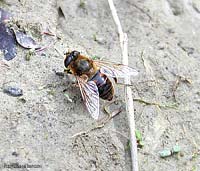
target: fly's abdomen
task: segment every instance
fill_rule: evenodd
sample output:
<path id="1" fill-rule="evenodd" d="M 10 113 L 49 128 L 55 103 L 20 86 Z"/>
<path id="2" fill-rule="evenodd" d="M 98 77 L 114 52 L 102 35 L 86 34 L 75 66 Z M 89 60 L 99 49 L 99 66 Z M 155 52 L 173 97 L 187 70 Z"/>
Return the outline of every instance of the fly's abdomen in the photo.
<path id="1" fill-rule="evenodd" d="M 112 83 L 109 79 L 105 74 L 100 73 L 100 71 L 98 71 L 90 80 L 95 82 L 98 88 L 99 93 L 99 97 L 105 100 L 110 100 L 108 101 L 112 100 L 114 92 L 114 89 Z"/>

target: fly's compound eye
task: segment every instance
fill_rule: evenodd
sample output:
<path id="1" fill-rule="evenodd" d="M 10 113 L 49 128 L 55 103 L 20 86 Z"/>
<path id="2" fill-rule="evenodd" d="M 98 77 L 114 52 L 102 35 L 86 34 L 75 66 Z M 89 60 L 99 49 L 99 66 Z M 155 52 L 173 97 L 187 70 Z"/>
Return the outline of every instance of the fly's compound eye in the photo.
<path id="1" fill-rule="evenodd" d="M 73 61 L 73 56 L 69 54 L 66 54 L 66 59 L 65 57 L 64 64 L 66 68 L 70 65 L 69 64 Z"/>
<path id="2" fill-rule="evenodd" d="M 80 54 L 80 52 L 76 51 L 72 51 L 71 53 L 73 57 L 73 60 L 76 60 Z"/>
<path id="3" fill-rule="evenodd" d="M 71 53 L 66 53 L 66 57 L 64 61 L 64 64 L 66 68 L 68 67 L 71 62 L 76 60 L 78 57 L 79 54 L 80 56 L 80 52 L 76 51 L 72 51 Z"/>

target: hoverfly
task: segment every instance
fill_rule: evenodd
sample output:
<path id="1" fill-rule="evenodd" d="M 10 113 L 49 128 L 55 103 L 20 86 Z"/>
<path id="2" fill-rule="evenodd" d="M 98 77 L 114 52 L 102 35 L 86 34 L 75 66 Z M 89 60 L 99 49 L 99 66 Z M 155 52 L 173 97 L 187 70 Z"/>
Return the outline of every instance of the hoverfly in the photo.
<path id="1" fill-rule="evenodd" d="M 80 54 L 81 53 L 77 51 L 73 51 L 71 52 L 67 52 L 65 57 L 64 64 L 66 68 L 67 73 L 71 73 L 72 74 L 76 77 L 81 93 L 84 102 L 88 111 L 94 119 L 98 119 L 99 113 L 99 97 L 105 100 L 111 101 L 113 98 L 114 92 L 114 88 L 112 83 L 108 77 L 111 77 L 115 79 L 115 81 L 119 78 L 126 78 L 124 77 L 134 75 L 135 77 L 138 73 L 136 70 L 125 65 L 120 64 L 116 64 L 108 62 L 93 60 L 87 57 Z"/>

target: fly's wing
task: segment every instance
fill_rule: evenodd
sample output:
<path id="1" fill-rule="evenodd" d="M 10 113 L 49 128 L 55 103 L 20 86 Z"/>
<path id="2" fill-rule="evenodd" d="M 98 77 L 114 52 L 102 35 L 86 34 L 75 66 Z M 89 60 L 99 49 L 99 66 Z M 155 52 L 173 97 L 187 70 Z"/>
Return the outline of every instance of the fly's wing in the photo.
<path id="1" fill-rule="evenodd" d="M 95 64 L 100 68 L 100 72 L 108 76 L 115 78 L 119 77 L 120 78 L 124 78 L 128 76 L 136 76 L 138 75 L 138 71 L 126 65 L 120 64 L 116 64 L 109 62 L 99 61 L 95 61 Z"/>
<path id="2" fill-rule="evenodd" d="M 90 81 L 86 82 L 82 79 L 80 77 L 76 77 L 79 85 L 82 96 L 83 99 L 85 104 L 88 111 L 91 115 L 93 118 L 97 120 L 99 115 L 99 95 L 98 88 L 94 81 Z"/>

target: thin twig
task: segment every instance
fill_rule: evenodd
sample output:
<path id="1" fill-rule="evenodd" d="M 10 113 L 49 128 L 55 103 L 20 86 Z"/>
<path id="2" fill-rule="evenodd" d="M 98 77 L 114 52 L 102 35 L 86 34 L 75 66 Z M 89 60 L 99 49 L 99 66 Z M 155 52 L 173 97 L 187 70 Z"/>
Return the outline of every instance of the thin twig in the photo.
<path id="1" fill-rule="evenodd" d="M 130 2 L 128 0 L 128 4 L 132 5 L 133 6 L 140 11 L 140 12 L 145 14 L 149 19 L 150 22 L 152 20 L 152 16 L 151 18 L 150 14 L 148 14 L 148 10 L 145 11 L 144 9 L 135 4 L 135 2 L 131 3 L 130 4 L 131 0 Z"/>
<path id="2" fill-rule="evenodd" d="M 6 62 L 2 61 L 0 61 L 0 68 L 3 67 L 8 68 L 6 69 L 10 69 L 10 67 Z"/>
<path id="3" fill-rule="evenodd" d="M 132 171 L 138 171 L 138 167 L 137 148 L 137 144 L 135 134 L 135 127 L 134 112 L 132 92 L 131 88 L 127 86 L 125 86 L 125 94 L 126 106 L 127 114 L 129 122 L 130 132 L 131 151 L 132 163 Z M 117 12 L 113 2 L 113 0 L 108 0 L 108 1 L 111 11 L 113 18 L 118 29 L 118 32 L 120 40 L 120 44 L 122 52 L 123 62 L 124 65 L 128 65 L 128 39 L 127 34 L 123 32 L 119 18 L 117 14 Z M 130 81 L 130 77 L 127 77 L 125 80 L 125 84 L 131 84 Z"/>
<path id="4" fill-rule="evenodd" d="M 58 40 L 56 40 L 51 42 L 46 46 L 42 47 L 34 51 L 36 52 L 40 52 L 45 50 L 49 48 L 54 45 L 57 41 Z"/>
<path id="5" fill-rule="evenodd" d="M 107 115 L 106 120 L 105 118 L 104 123 L 106 123 L 116 116 L 117 115 L 122 112 L 122 108 L 120 106 L 120 108 L 115 110 L 111 112 L 108 108 L 114 103 L 117 101 L 115 100 L 109 103 L 104 106 L 104 110 Z M 102 122 L 101 120 L 100 123 Z"/>
<path id="6" fill-rule="evenodd" d="M 178 105 L 178 103 L 166 104 L 161 104 L 157 102 L 152 102 L 141 99 L 135 98 L 134 97 L 133 101 L 138 101 L 136 102 L 142 103 L 146 105 L 152 105 L 156 106 L 160 108 L 168 108 L 177 109 Z"/>
<path id="7" fill-rule="evenodd" d="M 178 88 L 179 87 L 181 82 L 186 82 L 184 83 L 192 84 L 192 81 L 189 79 L 183 76 L 182 76 L 175 74 L 173 74 L 177 76 L 177 78 L 173 85 L 172 90 L 172 96 L 175 100 L 176 102 L 176 92 Z"/>
<path id="8" fill-rule="evenodd" d="M 95 130 L 98 129 L 99 129 L 105 126 L 105 124 L 103 123 L 101 124 L 99 124 L 94 127 L 87 129 L 89 130 L 79 132 L 71 136 L 71 138 L 74 138 L 78 136 L 82 136 L 82 135 L 90 133 L 90 132 Z"/>
<path id="9" fill-rule="evenodd" d="M 172 88 L 172 95 L 175 100 L 176 100 L 176 93 L 175 93 L 177 89 L 180 84 L 180 82 L 181 78 L 179 77 L 178 77 L 175 82 Z"/>
<path id="10" fill-rule="evenodd" d="M 108 116 L 105 121 L 101 121 L 96 125 L 94 127 L 87 129 L 89 130 L 82 131 L 77 133 L 70 137 L 73 138 L 79 136 L 81 136 L 85 134 L 87 134 L 97 129 L 103 128 L 110 120 L 120 113 L 121 113 L 122 109 L 118 109 L 111 112 L 108 111 L 107 107 L 111 104 L 115 102 L 114 100 L 113 102 L 108 105 L 105 107 L 104 108 L 105 112 L 109 115 Z"/>

